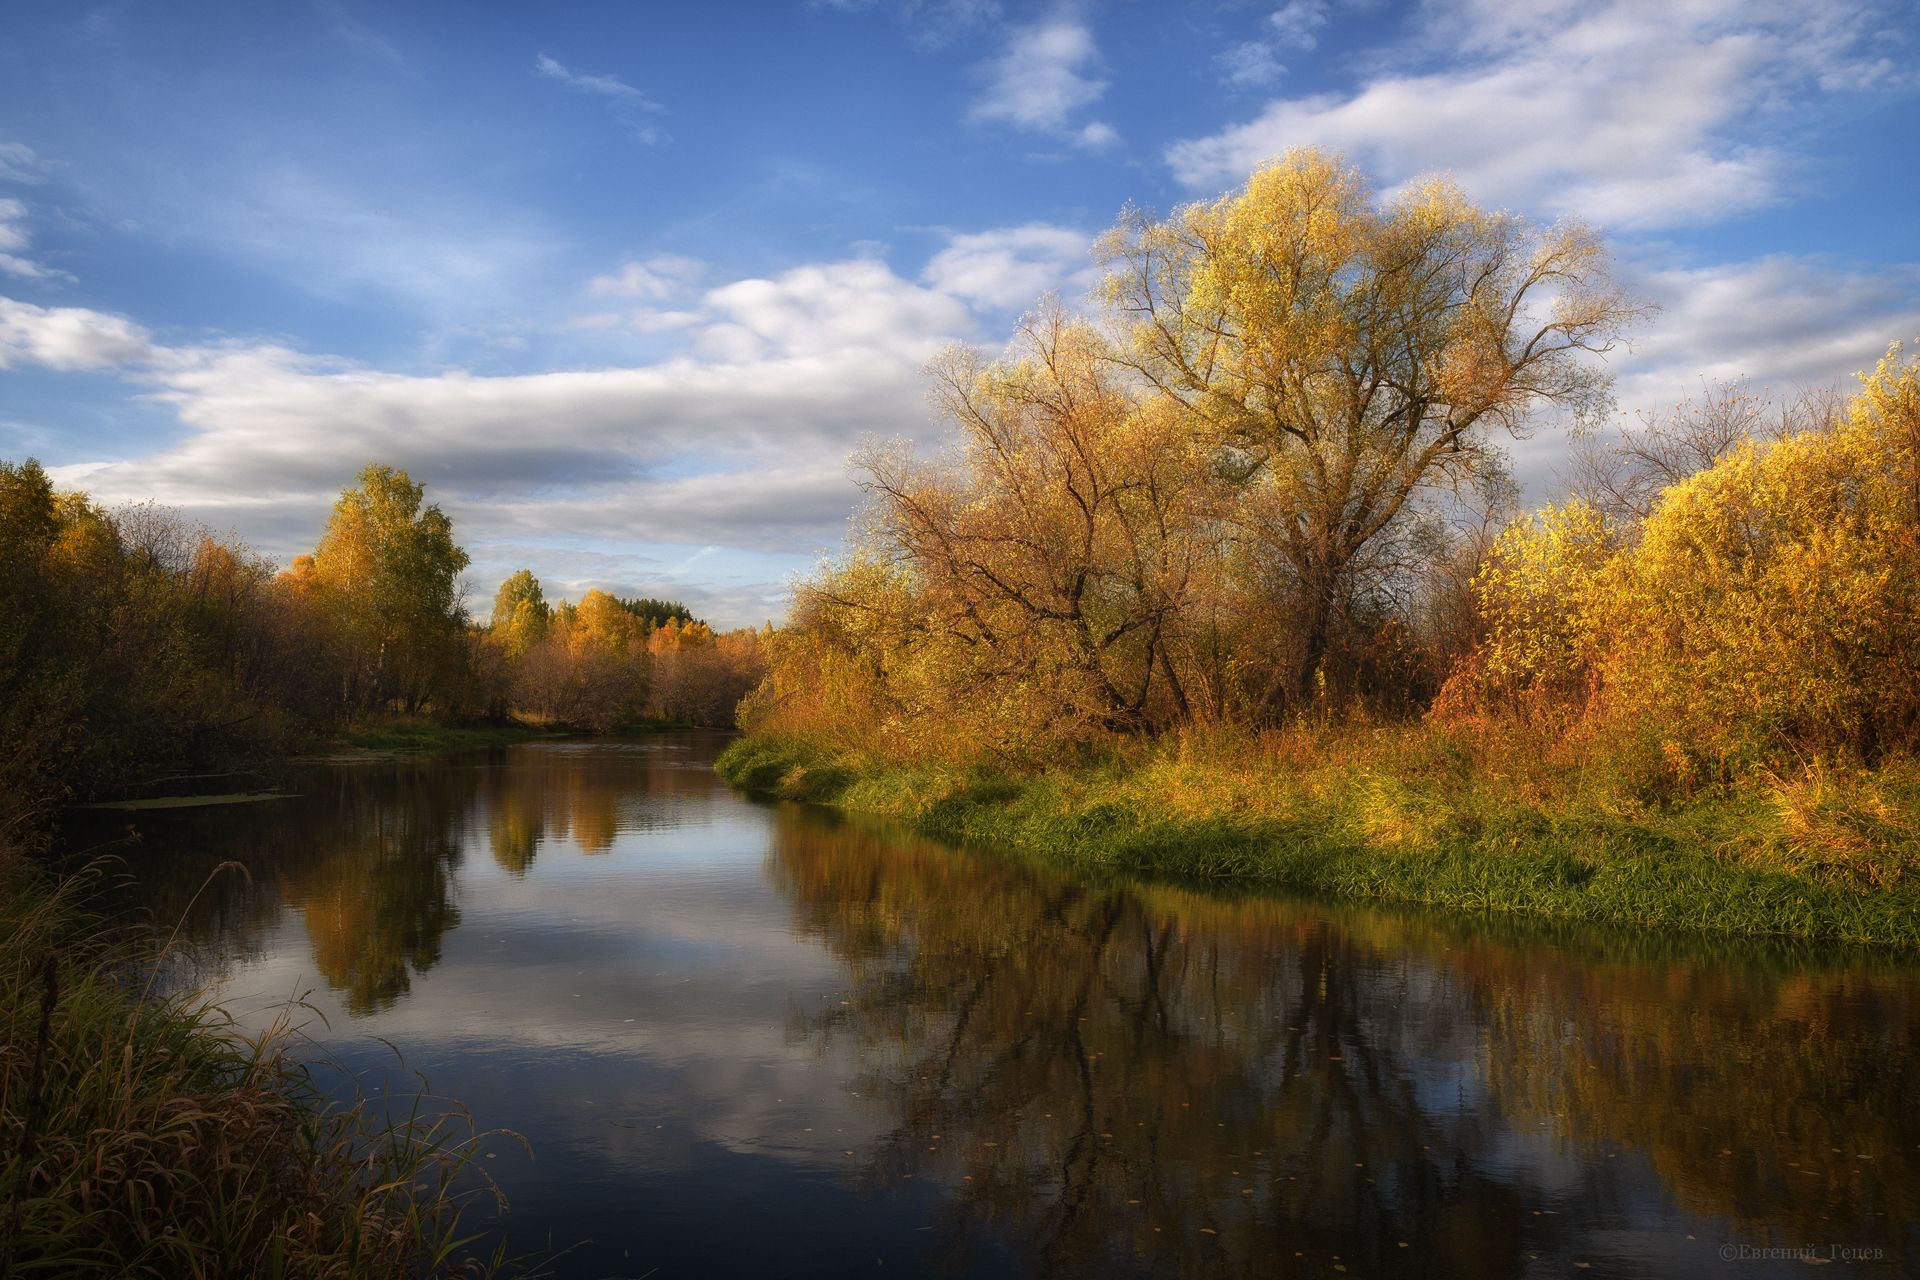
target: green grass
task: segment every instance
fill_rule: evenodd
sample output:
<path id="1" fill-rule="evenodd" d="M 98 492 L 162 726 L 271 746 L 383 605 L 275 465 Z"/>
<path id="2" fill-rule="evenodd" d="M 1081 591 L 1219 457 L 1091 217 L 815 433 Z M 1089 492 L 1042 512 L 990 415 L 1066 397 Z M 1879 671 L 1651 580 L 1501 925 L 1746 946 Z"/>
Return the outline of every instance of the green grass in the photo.
<path id="1" fill-rule="evenodd" d="M 1119 757 L 1020 773 L 978 765 L 906 765 L 794 738 L 755 735 L 732 744 L 717 761 L 721 774 L 742 790 L 881 816 L 950 841 L 989 845 L 1099 875 L 1235 882 L 1344 898 L 1388 900 L 1464 912 L 1494 912 L 1710 933 L 1765 935 L 1907 947 L 1920 946 L 1920 772 L 1909 769 L 1810 789 L 1807 783 L 1732 786 L 1648 802 L 1605 782 L 1543 788 L 1510 778 L 1475 775 L 1474 760 L 1431 734 L 1402 732 L 1291 757 L 1153 746 Z"/>
<path id="2" fill-rule="evenodd" d="M 488 1186 L 471 1166 L 481 1136 L 458 1107 L 417 1104 L 395 1112 L 383 1103 L 329 1100 L 311 1067 L 291 1055 L 293 1010 L 265 1034 L 247 1035 L 190 994 L 156 996 L 141 977 L 153 950 L 89 924 L 73 903 L 89 890 L 87 875 L 54 887 L 38 881 L 16 861 L 0 860 L 0 1197 L 0 1256 L 9 1275 L 193 1277 L 336 1277 L 480 1274 L 499 1269 L 501 1257 L 471 1258 L 460 1218 L 463 1201 Z"/>

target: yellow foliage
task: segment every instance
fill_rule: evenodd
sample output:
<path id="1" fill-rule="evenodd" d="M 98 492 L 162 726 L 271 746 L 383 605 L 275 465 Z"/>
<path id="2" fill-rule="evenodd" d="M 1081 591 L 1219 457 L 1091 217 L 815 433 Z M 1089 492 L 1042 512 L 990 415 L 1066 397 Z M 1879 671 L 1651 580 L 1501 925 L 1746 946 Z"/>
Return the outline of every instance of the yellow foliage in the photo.
<path id="1" fill-rule="evenodd" d="M 589 590 L 572 612 L 567 629 L 567 641 L 570 651 L 577 657 L 592 653 L 612 657 L 625 657 L 637 648 L 642 626 L 613 596 L 603 590 Z"/>
<path id="2" fill-rule="evenodd" d="M 1582 683 L 1593 655 L 1596 588 L 1612 557 L 1615 539 L 1603 515 L 1590 504 L 1576 501 L 1542 510 L 1509 526 L 1497 539 L 1473 584 L 1489 632 L 1483 648 L 1486 675 L 1499 687 L 1512 691 L 1537 689 L 1563 693 Z"/>
<path id="3" fill-rule="evenodd" d="M 1597 509 L 1581 501 L 1540 512 L 1503 532 L 1475 583 L 1489 634 L 1479 656 L 1494 687 L 1567 693 L 1598 683 L 1609 715 L 1660 730 L 1671 771 L 1684 782 L 1695 772 L 1690 750 L 1725 758 L 1755 751 L 1871 755 L 1914 742 L 1920 707 L 1920 368 L 1895 349 L 1876 367 L 1837 424 L 1766 443 L 1741 441 L 1707 467 L 1663 490 L 1632 541 L 1614 531 Z"/>
<path id="4" fill-rule="evenodd" d="M 1749 442 L 1662 494 L 1632 550 L 1619 556 L 1604 575 L 1596 604 L 1609 651 L 1604 673 L 1613 703 L 1625 714 L 1668 719 L 1702 744 L 1721 750 L 1786 743 L 1805 750 L 1872 752 L 1911 742 L 1920 710 L 1920 558 L 1916 556 L 1915 439 L 1920 430 L 1920 369 L 1895 352 L 1883 360 L 1836 427 L 1761 445 Z"/>

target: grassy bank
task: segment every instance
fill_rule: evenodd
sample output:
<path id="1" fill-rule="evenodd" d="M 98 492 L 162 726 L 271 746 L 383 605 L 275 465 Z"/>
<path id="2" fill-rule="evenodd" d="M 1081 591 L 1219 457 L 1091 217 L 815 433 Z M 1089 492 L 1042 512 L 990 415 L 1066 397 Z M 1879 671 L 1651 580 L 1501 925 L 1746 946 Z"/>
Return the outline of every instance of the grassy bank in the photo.
<path id="1" fill-rule="evenodd" d="M 717 764 L 724 777 L 743 790 L 882 816 L 948 840 L 990 844 L 1092 873 L 1235 881 L 1339 897 L 1390 900 L 1471 912 L 1493 911 L 1661 928 L 1920 946 L 1920 767 L 1905 763 L 1868 773 L 1811 771 L 1800 777 L 1659 792 L 1634 779 L 1582 769 L 1545 778 L 1518 757 L 1495 769 L 1477 744 L 1425 725 L 1253 742 L 1162 741 L 1106 758 L 1022 773 L 985 766 L 905 765 L 792 737 L 752 736 L 730 745 Z"/>
<path id="2" fill-rule="evenodd" d="M 86 881 L 47 885 L 15 862 L 0 862 L 0 1198 L 0 1273 L 174 1277 L 295 1277 L 428 1276 L 493 1270 L 465 1255 L 458 1211 L 476 1136 L 459 1112 L 389 1112 L 375 1104 L 330 1102 L 310 1069 L 290 1056 L 291 1028 L 250 1037 L 187 996 L 160 997 L 144 989 L 140 976 L 150 952 L 123 931 L 105 934 L 72 905 Z"/>

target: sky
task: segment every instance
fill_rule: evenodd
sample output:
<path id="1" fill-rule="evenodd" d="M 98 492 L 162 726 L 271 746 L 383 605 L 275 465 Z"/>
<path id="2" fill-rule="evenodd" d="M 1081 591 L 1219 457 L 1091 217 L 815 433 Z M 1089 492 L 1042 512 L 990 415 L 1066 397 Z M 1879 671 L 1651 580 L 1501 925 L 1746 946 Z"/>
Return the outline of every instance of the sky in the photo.
<path id="1" fill-rule="evenodd" d="M 1262 162 L 1300 144 L 1341 150 L 1387 194 L 1420 175 L 1448 173 L 1481 205 L 1593 225 L 1614 251 L 1616 277 L 1660 312 L 1608 360 L 1624 425 L 1721 379 L 1743 377 L 1779 396 L 1845 382 L 1920 329 L 1920 10 L 1914 0 L 1544 0 L 1015 3 L 1011 0 L 805 0 L 725 3 L 122 3 L 0 6 L 0 459 L 32 458 L 105 504 L 160 501 L 283 562 L 313 546 L 332 500 L 369 460 L 404 466 L 454 519 L 477 612 L 506 573 L 529 566 L 554 598 L 600 589 L 682 599 L 719 626 L 779 619 L 791 580 L 838 546 L 858 492 L 845 459 L 864 440 L 901 436 L 938 448 L 923 366 L 954 341 L 997 350 L 1043 292 L 1078 304 L 1099 276 L 1088 245 L 1130 203 L 1163 213 L 1234 189 Z M 1550 498 L 1567 435 L 1550 424 L 1507 447 L 1530 498 Z"/>

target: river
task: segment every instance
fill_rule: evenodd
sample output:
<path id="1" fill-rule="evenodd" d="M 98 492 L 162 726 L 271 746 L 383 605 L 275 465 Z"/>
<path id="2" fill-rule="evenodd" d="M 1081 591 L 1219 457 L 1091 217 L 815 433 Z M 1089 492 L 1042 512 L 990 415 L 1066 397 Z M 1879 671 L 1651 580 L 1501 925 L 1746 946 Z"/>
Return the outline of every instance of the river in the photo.
<path id="1" fill-rule="evenodd" d="M 488 1139 L 483 1165 L 510 1197 L 509 1239 L 565 1277 L 635 1276 L 1803 1276 L 1809 1261 L 1853 1262 L 1879 1274 L 1920 1273 L 1920 969 L 1873 953 L 1570 928 L 1138 885 L 1096 884 L 800 807 L 738 798 L 709 769 L 719 734 L 625 741 L 545 742 L 436 760 L 313 764 L 288 774 L 289 799 L 93 817 L 77 833 L 126 859 L 132 900 L 181 937 L 175 961 L 245 1026 L 266 1025 L 301 995 L 314 1052 L 400 1094 L 418 1083 L 527 1140 Z"/>

